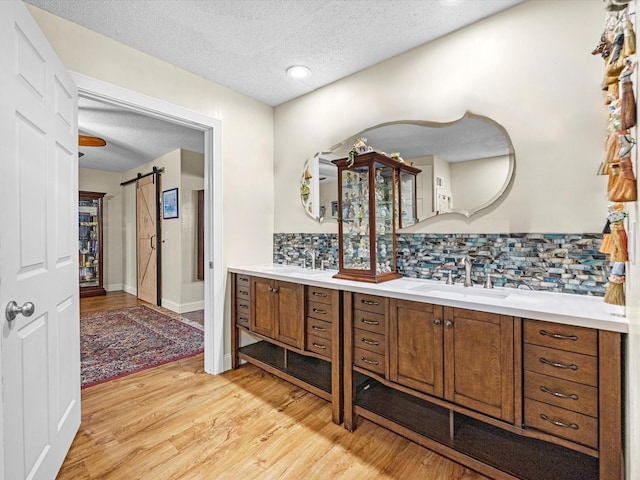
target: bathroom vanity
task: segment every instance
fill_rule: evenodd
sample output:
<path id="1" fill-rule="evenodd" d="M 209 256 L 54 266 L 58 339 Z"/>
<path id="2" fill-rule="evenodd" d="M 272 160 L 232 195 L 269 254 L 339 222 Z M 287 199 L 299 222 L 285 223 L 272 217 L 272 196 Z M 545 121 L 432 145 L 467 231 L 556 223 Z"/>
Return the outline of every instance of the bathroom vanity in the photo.
<path id="1" fill-rule="evenodd" d="M 404 278 L 377 285 L 332 278 L 334 272 L 275 265 L 264 267 L 231 269 L 234 324 L 232 342 L 233 367 L 244 359 L 332 402 L 334 423 L 343 417 L 345 429 L 356 430 L 359 418 L 368 419 L 494 479 L 618 480 L 623 478 L 623 361 L 626 320 L 600 298 L 511 289 L 483 289 Z M 241 346 L 239 332 L 246 332 L 259 342 Z"/>

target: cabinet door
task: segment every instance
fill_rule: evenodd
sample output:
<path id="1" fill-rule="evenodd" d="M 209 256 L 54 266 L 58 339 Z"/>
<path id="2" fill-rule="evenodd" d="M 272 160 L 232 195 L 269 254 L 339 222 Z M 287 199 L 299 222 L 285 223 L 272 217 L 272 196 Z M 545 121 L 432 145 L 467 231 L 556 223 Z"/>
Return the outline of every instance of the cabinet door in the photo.
<path id="1" fill-rule="evenodd" d="M 256 277 L 252 277 L 251 282 L 251 295 L 253 299 L 253 311 L 251 315 L 251 330 L 257 333 L 273 338 L 275 331 L 275 311 L 277 299 L 275 288 L 275 282 L 271 280 Z"/>
<path id="2" fill-rule="evenodd" d="M 303 348 L 304 342 L 304 322 L 305 318 L 304 313 L 304 285 L 285 282 L 277 282 L 277 320 L 275 325 L 276 331 L 275 339 L 279 341 L 298 348 Z"/>
<path id="3" fill-rule="evenodd" d="M 514 422 L 513 317 L 449 307 L 445 307 L 445 326 L 444 330 L 445 350 L 445 399 L 505 421 Z"/>
<path id="4" fill-rule="evenodd" d="M 389 340 L 390 354 L 390 380 L 422 392 L 439 397 L 443 397 L 443 307 L 422 303 L 397 300 L 393 300 L 391 308 Z"/>

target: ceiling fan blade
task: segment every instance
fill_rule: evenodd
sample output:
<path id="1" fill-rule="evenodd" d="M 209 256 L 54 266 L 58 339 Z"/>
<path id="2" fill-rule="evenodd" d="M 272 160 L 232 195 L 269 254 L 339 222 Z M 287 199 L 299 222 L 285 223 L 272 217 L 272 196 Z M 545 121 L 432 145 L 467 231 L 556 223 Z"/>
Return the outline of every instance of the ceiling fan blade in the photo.
<path id="1" fill-rule="evenodd" d="M 78 135 L 78 142 L 79 146 L 101 147 L 106 145 L 106 141 L 104 139 L 97 137 L 81 135 Z"/>

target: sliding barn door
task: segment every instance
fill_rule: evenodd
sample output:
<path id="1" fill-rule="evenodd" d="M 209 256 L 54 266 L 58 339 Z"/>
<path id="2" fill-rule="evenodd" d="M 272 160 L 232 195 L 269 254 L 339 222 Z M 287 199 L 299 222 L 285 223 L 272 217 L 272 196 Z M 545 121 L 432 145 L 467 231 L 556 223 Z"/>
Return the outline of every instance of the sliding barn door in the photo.
<path id="1" fill-rule="evenodd" d="M 149 303 L 159 305 L 158 254 L 158 197 L 159 187 L 155 183 L 160 181 L 160 175 L 150 175 L 137 181 L 137 290 L 138 298 Z"/>

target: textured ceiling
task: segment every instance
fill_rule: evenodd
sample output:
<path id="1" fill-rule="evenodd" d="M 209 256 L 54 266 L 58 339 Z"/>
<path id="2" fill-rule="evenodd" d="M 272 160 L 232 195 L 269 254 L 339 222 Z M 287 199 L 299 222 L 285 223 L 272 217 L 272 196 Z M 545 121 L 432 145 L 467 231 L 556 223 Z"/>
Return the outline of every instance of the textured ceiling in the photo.
<path id="1" fill-rule="evenodd" d="M 106 0 L 25 0 L 31 4 L 165 61 L 270 105 L 275 106 L 513 6 L 526 0 Z M 81 98 L 79 108 L 79 133 L 99 136 L 107 141 L 107 147 L 82 147 L 81 167 L 118 171 L 125 171 L 179 148 L 203 152 L 203 133 Z M 304 64 L 313 71 L 307 79 L 295 80 L 284 74 L 288 66 Z M 405 152 L 412 147 L 407 143 L 396 151 Z"/>
<path id="2" fill-rule="evenodd" d="M 26 0 L 31 4 L 184 69 L 274 106 L 306 93 L 508 8 L 525 0 L 126 0 Z M 306 80 L 295 80 L 286 76 L 285 71 L 290 65 L 304 64 L 313 71 Z"/>
<path id="3" fill-rule="evenodd" d="M 151 117 L 141 115 L 133 111 L 81 97 L 78 101 L 79 112 L 78 116 L 79 134 L 100 137 L 108 143 L 105 147 L 79 147 L 79 151 L 84 154 L 79 161 L 79 167 L 118 172 L 124 172 L 151 161 L 179 148 L 201 153 L 204 151 L 204 136 L 203 132 L 188 128 Z"/>

